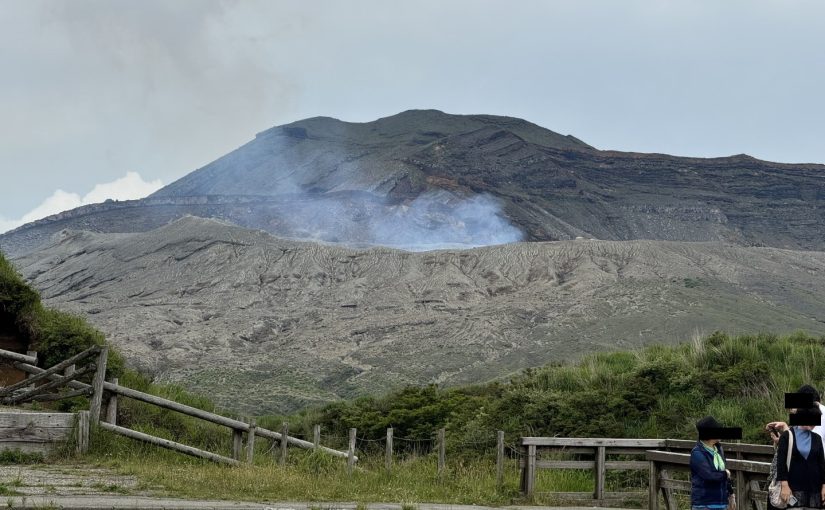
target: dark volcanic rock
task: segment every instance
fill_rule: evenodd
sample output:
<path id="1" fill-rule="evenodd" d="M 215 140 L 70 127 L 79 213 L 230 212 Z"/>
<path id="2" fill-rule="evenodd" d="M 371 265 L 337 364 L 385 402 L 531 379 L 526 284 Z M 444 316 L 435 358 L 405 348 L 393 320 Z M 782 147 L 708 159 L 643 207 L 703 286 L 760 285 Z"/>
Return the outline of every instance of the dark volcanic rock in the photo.
<path id="1" fill-rule="evenodd" d="M 14 256 L 28 252 L 64 228 L 106 232 L 136 232 L 151 229 L 187 214 L 220 219 L 287 237 L 357 244 L 396 244 L 375 233 L 374 222 L 408 213 L 406 207 L 425 196 L 427 207 L 412 218 L 424 239 L 429 231 L 445 233 L 454 244 L 479 245 L 489 241 L 477 231 L 473 233 L 456 214 L 466 197 L 487 194 L 500 205 L 486 212 L 492 218 L 511 223 L 529 241 L 572 239 L 578 237 L 617 240 L 725 241 L 737 244 L 815 250 L 825 249 L 825 166 L 769 163 L 743 155 L 705 159 L 596 150 L 573 137 L 563 136 L 520 119 L 482 115 L 450 115 L 432 110 L 406 112 L 369 123 L 349 123 L 319 116 L 261 132 L 253 141 L 158 191 L 147 200 L 91 206 L 45 219 L 0 236 L 0 248 Z M 433 245 L 444 246 L 444 235 L 434 237 Z M 513 240 L 504 235 L 498 242 Z"/>

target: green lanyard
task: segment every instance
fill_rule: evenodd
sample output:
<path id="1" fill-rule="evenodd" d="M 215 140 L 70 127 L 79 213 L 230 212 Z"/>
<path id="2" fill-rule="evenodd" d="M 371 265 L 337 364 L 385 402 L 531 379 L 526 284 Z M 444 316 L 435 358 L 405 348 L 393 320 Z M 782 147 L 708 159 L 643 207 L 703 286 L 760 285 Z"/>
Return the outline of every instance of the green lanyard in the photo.
<path id="1" fill-rule="evenodd" d="M 721 471 L 725 471 L 725 462 L 721 455 L 716 447 L 710 448 L 706 444 L 702 443 L 705 449 L 712 453 L 714 466 L 717 470 Z"/>

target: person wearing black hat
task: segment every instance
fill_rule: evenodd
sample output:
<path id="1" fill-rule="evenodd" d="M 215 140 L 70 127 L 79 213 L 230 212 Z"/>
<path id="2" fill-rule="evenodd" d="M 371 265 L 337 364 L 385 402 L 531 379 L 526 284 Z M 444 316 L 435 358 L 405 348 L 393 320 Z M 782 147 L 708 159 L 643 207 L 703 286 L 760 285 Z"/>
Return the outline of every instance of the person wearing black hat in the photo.
<path id="1" fill-rule="evenodd" d="M 814 425 L 798 425 L 783 432 L 778 442 L 777 453 L 776 479 L 781 483 L 781 497 L 783 501 L 787 502 L 789 507 L 802 508 L 821 508 L 825 497 L 825 454 L 821 437 L 814 431 Z M 814 423 L 819 422 L 821 412 L 817 407 L 798 409 L 794 414 L 801 417 L 800 422 L 807 423 Z M 787 459 L 791 433 L 793 436 L 793 445 L 791 453 L 789 466 L 782 460 Z"/>
<path id="2" fill-rule="evenodd" d="M 691 472 L 691 502 L 692 510 L 723 510 L 727 508 L 735 509 L 735 501 L 731 485 L 731 476 L 730 471 L 726 469 L 726 459 L 719 439 L 714 437 L 714 431 L 724 428 L 711 416 L 706 416 L 695 424 L 700 437 L 691 452 L 690 464 Z"/>

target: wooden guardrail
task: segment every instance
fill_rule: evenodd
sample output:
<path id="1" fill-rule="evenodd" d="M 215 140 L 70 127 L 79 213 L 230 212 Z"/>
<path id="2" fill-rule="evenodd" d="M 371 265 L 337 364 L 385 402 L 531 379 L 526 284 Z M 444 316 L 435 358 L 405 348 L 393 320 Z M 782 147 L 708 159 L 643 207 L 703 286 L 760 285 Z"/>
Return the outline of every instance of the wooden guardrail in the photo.
<path id="1" fill-rule="evenodd" d="M 0 417 L 0 451 L 11 450 L 16 450 L 27 453 L 47 454 L 54 448 L 70 439 L 75 428 L 76 415 L 71 413 L 15 412 L 1 412 Z"/>
<path id="2" fill-rule="evenodd" d="M 109 348 L 95 346 L 48 369 L 44 369 L 20 360 L 22 355 L 0 349 L 0 357 L 14 360 L 14 366 L 33 377 L 9 387 L 0 387 L 0 398 L 6 398 L 8 403 L 17 403 L 34 398 L 58 387 L 63 386 L 76 390 L 50 399 L 66 398 L 82 395 L 90 396 L 90 408 L 88 415 L 80 414 L 80 437 L 88 437 L 88 431 L 83 427 L 95 429 L 98 425 L 104 430 L 189 455 L 229 464 L 238 464 L 241 458 L 244 435 L 246 435 L 247 452 L 246 461 L 252 463 L 255 436 L 280 442 L 282 459 L 286 458 L 285 449 L 287 444 L 309 449 L 318 449 L 331 455 L 347 459 L 351 467 L 358 459 L 354 452 L 354 441 L 350 442 L 349 451 L 341 451 L 326 447 L 314 442 L 305 441 L 288 435 L 286 426 L 280 433 L 256 425 L 253 421 L 249 423 L 220 415 L 119 385 L 116 380 L 108 382 L 104 380 Z M 130 398 L 232 429 L 232 458 L 227 457 L 116 425 L 118 395 Z M 96 355 L 95 363 L 84 369 L 76 371 L 74 363 Z M 108 393 L 110 398 L 103 422 L 100 421 L 103 393 Z M 93 384 L 89 384 L 76 380 L 80 375 L 94 372 Z M 85 451 L 88 441 L 79 440 L 79 451 Z M 32 387 L 37 382 L 44 383 L 21 392 L 17 390 Z M 36 360 L 36 356 L 22 356 L 28 360 Z"/>
<path id="3" fill-rule="evenodd" d="M 644 497 L 645 492 L 608 492 L 605 488 L 606 470 L 637 470 L 642 471 L 652 469 L 650 461 L 647 457 L 648 451 L 653 450 L 682 453 L 689 452 L 697 443 L 690 440 L 652 439 L 576 438 L 522 437 L 521 444 L 524 458 L 522 462 L 521 493 L 529 498 L 536 493 L 537 471 L 541 469 L 578 469 L 593 470 L 594 482 L 594 492 L 554 493 L 567 499 L 576 500 L 585 499 L 595 503 L 606 503 L 617 500 Z M 773 447 L 766 445 L 758 445 L 738 443 L 724 444 L 728 459 L 741 462 L 748 461 L 759 463 L 765 461 L 769 462 L 773 455 Z M 542 459 L 542 453 L 546 458 L 548 454 L 569 454 L 588 457 L 588 460 L 548 460 Z M 621 456 L 622 460 L 609 460 L 607 456 Z M 745 475 L 740 473 L 736 475 L 749 480 Z"/>
<path id="4" fill-rule="evenodd" d="M 562 494 L 567 499 L 586 499 L 599 503 L 604 503 L 608 500 L 623 499 L 640 495 L 640 493 L 608 492 L 605 489 L 606 470 L 649 470 L 649 462 L 637 460 L 607 461 L 607 455 L 617 455 L 643 457 L 646 451 L 658 448 L 665 448 L 665 439 L 628 439 L 524 437 L 520 439 L 524 457 L 522 464 L 521 493 L 527 497 L 534 496 L 537 470 L 542 469 L 593 469 L 595 488 L 593 492 L 581 493 L 575 492 Z M 561 453 L 593 456 L 593 460 L 541 460 L 541 453 Z"/>
<path id="5" fill-rule="evenodd" d="M 674 491 L 691 492 L 691 481 L 671 478 L 670 473 L 674 471 L 690 471 L 690 454 L 661 451 L 648 451 L 646 457 L 650 464 L 649 485 L 649 493 L 648 497 L 650 510 L 660 510 L 659 498 L 661 494 L 666 510 L 677 510 L 677 506 Z M 760 487 L 760 482 L 765 482 L 770 471 L 770 462 L 763 462 L 733 459 L 728 456 L 726 467 L 735 478 L 734 483 L 738 508 L 742 510 L 765 510 L 767 503 L 767 491 Z M 744 446 L 765 448 L 760 445 L 742 445 Z M 767 446 L 772 451 L 773 447 Z"/>

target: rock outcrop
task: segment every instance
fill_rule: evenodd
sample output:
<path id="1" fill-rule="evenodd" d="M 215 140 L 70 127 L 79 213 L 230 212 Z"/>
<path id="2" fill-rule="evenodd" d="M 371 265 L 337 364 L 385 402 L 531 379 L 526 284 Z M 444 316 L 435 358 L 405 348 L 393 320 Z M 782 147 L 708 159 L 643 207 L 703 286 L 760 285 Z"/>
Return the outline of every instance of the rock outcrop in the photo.
<path id="1" fill-rule="evenodd" d="M 489 380 L 529 366 L 571 359 L 588 352 L 626 348 L 657 342 L 676 342 L 719 329 L 738 333 L 799 330 L 825 334 L 821 290 L 825 285 L 825 253 L 702 243 L 655 241 L 576 241 L 521 243 L 466 250 L 413 253 L 383 248 L 350 249 L 331 244 L 288 241 L 213 220 L 187 217 L 159 229 L 134 235 L 63 231 L 51 245 L 16 261 L 25 276 L 40 290 L 47 304 L 86 315 L 124 352 L 129 363 L 168 381 L 174 381 L 215 398 L 222 406 L 244 412 L 281 412 L 349 396 L 381 392 L 400 385 L 429 383 L 452 384 Z"/>

